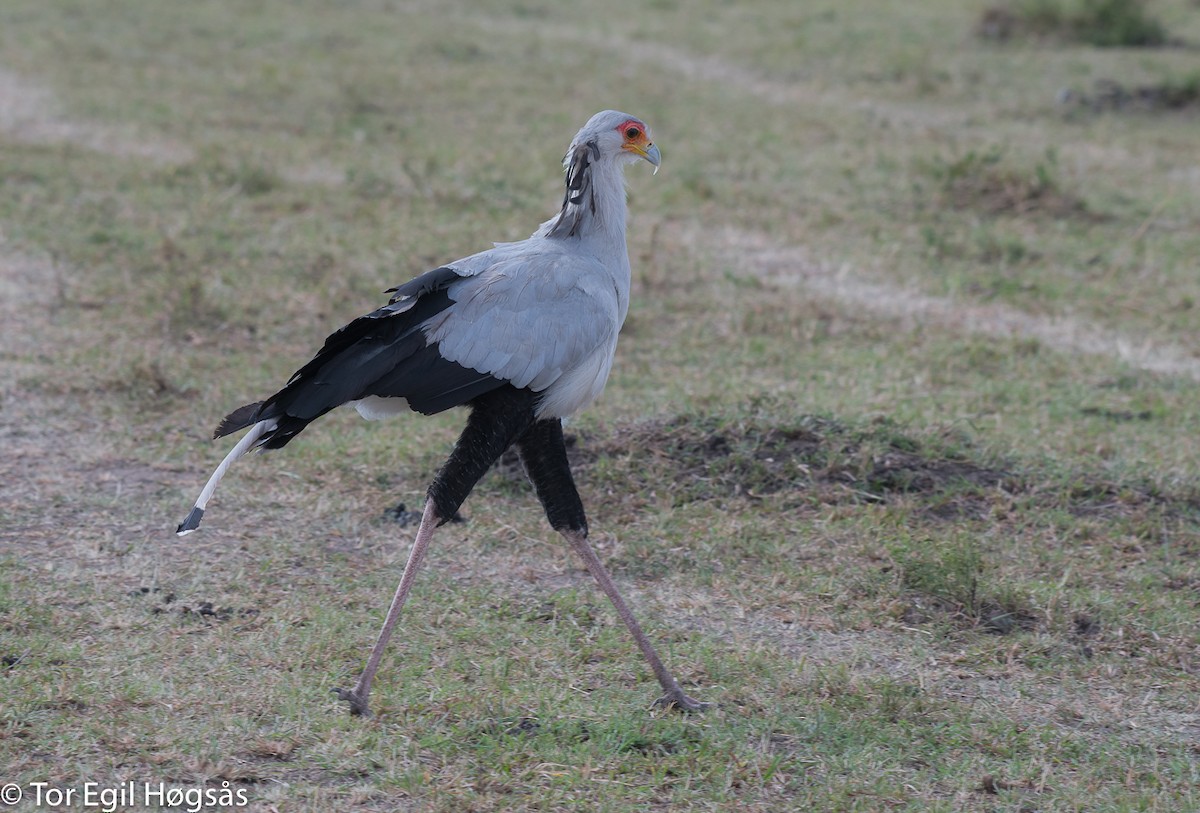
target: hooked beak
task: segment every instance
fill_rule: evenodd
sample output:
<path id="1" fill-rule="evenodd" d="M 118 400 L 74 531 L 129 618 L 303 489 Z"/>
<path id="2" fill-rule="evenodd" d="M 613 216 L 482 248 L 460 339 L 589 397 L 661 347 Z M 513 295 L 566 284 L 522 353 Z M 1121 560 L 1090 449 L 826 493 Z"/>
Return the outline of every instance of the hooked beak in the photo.
<path id="1" fill-rule="evenodd" d="M 656 145 L 651 142 L 647 141 L 643 144 L 629 143 L 624 146 L 625 150 L 629 151 L 642 158 L 654 166 L 656 174 L 661 162 L 661 157 L 660 152 Z"/>
<path id="2" fill-rule="evenodd" d="M 660 166 L 661 158 L 659 150 L 655 144 L 649 143 L 641 154 L 641 156 L 655 167 L 655 171 Z"/>

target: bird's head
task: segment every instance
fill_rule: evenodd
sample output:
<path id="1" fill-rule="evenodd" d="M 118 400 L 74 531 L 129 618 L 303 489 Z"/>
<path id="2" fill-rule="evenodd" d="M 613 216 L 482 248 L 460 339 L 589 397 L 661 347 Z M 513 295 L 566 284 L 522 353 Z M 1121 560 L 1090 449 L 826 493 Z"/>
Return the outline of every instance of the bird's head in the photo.
<path id="1" fill-rule="evenodd" d="M 578 149 L 586 146 L 590 151 L 592 160 L 612 159 L 623 162 L 633 162 L 640 158 L 647 161 L 657 169 L 661 160 L 660 152 L 651 139 L 650 129 L 643 121 L 628 114 L 613 110 L 606 110 L 593 115 L 575 137 L 566 153 L 565 164 L 569 164 Z"/>
<path id="2" fill-rule="evenodd" d="M 619 111 L 608 110 L 595 114 L 575 136 L 564 158 L 566 188 L 561 212 L 557 218 L 547 222 L 534 234 L 555 238 L 575 237 L 594 232 L 597 228 L 613 230 L 624 240 L 625 198 L 621 166 L 643 158 L 657 169 L 661 160 L 659 150 L 651 140 L 648 126 L 641 120 Z"/>

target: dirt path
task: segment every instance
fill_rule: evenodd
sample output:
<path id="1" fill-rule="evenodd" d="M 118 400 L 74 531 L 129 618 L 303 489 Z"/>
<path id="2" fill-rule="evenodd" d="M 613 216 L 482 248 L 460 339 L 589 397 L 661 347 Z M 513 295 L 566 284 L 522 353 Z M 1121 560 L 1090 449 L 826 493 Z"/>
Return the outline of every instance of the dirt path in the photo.
<path id="1" fill-rule="evenodd" d="M 1032 339 L 1059 353 L 1101 356 L 1122 361 L 1137 369 L 1200 380 L 1200 360 L 1181 347 L 1161 344 L 1069 317 L 1041 317 L 1003 305 L 959 301 L 866 279 L 847 267 L 836 268 L 813 257 L 803 246 L 784 246 L 766 236 L 727 228 L 694 233 L 685 239 L 702 241 L 733 265 L 754 269 L 761 277 L 779 285 L 802 287 L 817 297 L 912 323 L 931 324 L 949 332 L 964 335 L 974 334 L 1003 339 Z"/>
<path id="2" fill-rule="evenodd" d="M 105 154 L 121 157 L 135 157 L 166 164 L 190 161 L 194 153 L 187 145 L 168 140 L 142 138 L 131 128 L 120 128 L 79 120 L 65 115 L 51 92 L 32 81 L 0 68 L 0 132 L 17 141 L 33 144 L 72 144 Z"/>

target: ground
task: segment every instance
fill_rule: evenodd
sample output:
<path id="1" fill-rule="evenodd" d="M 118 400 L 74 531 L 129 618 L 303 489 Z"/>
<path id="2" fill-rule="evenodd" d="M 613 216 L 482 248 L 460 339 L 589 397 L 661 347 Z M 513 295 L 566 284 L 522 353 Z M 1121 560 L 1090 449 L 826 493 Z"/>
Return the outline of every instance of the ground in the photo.
<path id="1" fill-rule="evenodd" d="M 1200 170 L 1195 149 L 1195 11 L 1185 2 L 1148 3 L 1171 36 L 1159 49 L 1109 48 L 1037 37 L 982 35 L 997 7 L 939 1 L 901 10 L 892 4 L 665 2 L 593 5 L 369 3 L 46 3 L 17 1 L 0 10 L 0 651 L 0 783 L 52 788 L 149 783 L 245 791 L 248 810 L 1184 810 L 1200 808 L 1199 602 Z M 336 326 L 384 301 L 382 291 L 446 260 L 531 233 L 560 200 L 559 157 L 579 124 L 606 106 L 646 118 L 664 155 L 661 173 L 629 169 L 634 300 L 605 397 L 568 426 L 573 463 L 599 551 L 688 692 L 717 706 L 692 717 L 652 709 L 657 686 L 613 612 L 543 517 L 517 465 L 504 459 L 437 538 L 375 685 L 371 720 L 351 719 L 329 690 L 357 677 L 402 567 L 426 485 L 461 426 L 462 414 L 370 424 L 336 412 L 280 453 L 243 460 L 223 483 L 200 531 L 179 542 L 171 532 L 226 449 L 208 437 L 226 411 L 274 392 Z"/>

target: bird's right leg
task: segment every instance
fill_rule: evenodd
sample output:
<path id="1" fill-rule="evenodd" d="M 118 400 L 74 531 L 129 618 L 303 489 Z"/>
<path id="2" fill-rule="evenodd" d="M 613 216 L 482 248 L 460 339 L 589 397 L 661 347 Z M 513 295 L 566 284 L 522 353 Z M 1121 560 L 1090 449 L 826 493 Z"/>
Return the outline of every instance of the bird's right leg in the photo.
<path id="1" fill-rule="evenodd" d="M 587 539 L 586 532 L 572 529 L 558 529 L 584 561 L 586 567 L 614 606 L 619 616 L 629 630 L 665 692 L 663 696 L 656 701 L 656 705 L 677 709 L 684 712 L 698 712 L 710 707 L 710 703 L 698 701 L 687 695 L 663 662 L 619 592 L 614 582 Z"/>
<path id="2" fill-rule="evenodd" d="M 563 535 L 583 560 L 586 567 L 613 605 L 619 616 L 630 632 L 665 692 L 657 704 L 688 712 L 700 711 L 712 705 L 689 697 L 665 665 L 621 595 L 615 583 L 588 540 L 588 528 L 583 506 L 571 474 L 559 419 L 547 419 L 536 422 L 517 442 L 528 475 L 543 506 L 552 527 Z"/>
<path id="3" fill-rule="evenodd" d="M 340 699 L 349 702 L 352 715 L 369 716 L 368 698 L 372 682 L 435 529 L 454 516 L 477 482 L 533 421 L 533 394 L 505 386 L 471 401 L 472 413 L 448 460 L 439 471 L 429 488 L 421 522 L 402 576 L 381 630 L 358 682 L 352 690 L 333 689 Z"/>

